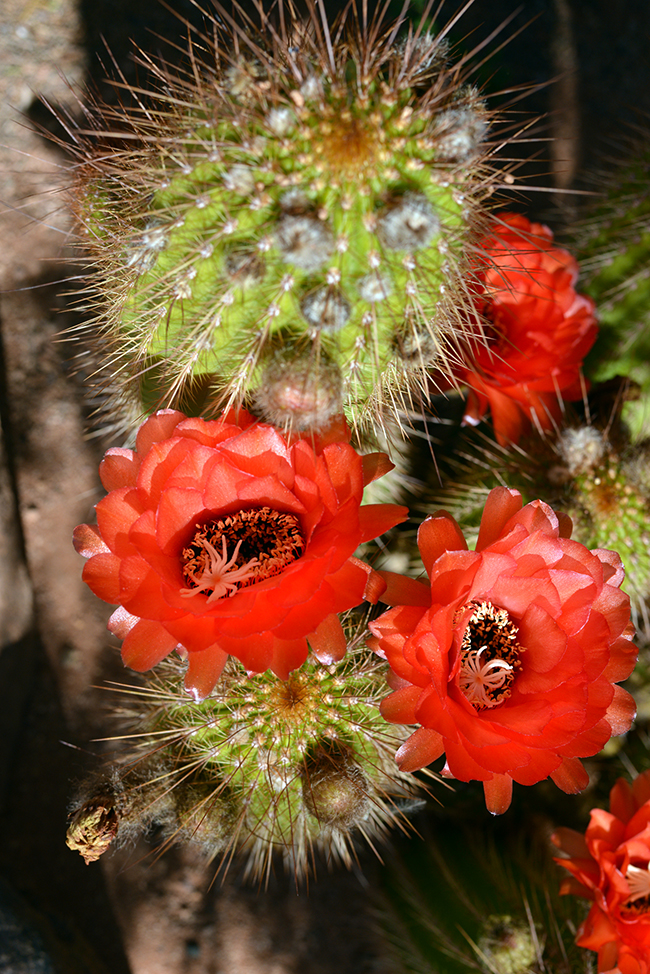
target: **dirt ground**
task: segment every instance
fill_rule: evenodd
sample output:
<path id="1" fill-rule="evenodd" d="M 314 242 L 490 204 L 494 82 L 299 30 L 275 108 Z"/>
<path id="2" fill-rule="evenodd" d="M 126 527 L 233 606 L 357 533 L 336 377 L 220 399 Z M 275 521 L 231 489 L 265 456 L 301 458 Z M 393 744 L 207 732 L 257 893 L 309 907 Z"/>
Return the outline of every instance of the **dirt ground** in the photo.
<path id="1" fill-rule="evenodd" d="M 37 124 L 49 124 L 45 102 L 75 111 L 74 94 L 88 77 L 100 84 L 102 36 L 130 81 L 134 77 L 128 38 L 155 52 L 158 34 L 173 36 L 175 23 L 155 1 L 4 0 L 0 18 L 0 684 L 4 690 L 0 717 L 0 969 L 15 974 L 105 974 L 389 974 L 393 970 L 373 931 L 368 905 L 378 866 L 364 853 L 361 871 L 324 873 L 308 892 L 296 892 L 292 878 L 277 875 L 266 892 L 243 885 L 236 867 L 222 884 L 196 853 L 176 849 L 154 862 L 146 846 L 122 851 L 88 867 L 64 843 L 66 808 L 74 783 L 92 764 L 101 746 L 88 742 L 107 733 L 106 694 L 95 685 L 125 675 L 104 626 L 110 609 L 95 599 L 80 580 L 81 564 L 69 541 L 75 524 L 92 519 L 92 506 L 101 496 L 96 466 L 109 440 L 86 436 L 90 413 L 83 394 L 84 359 L 59 333 L 77 324 L 61 283 L 78 273 L 68 237 L 70 222 L 61 194 L 69 164 L 65 154 L 37 133 Z M 638 109 L 650 110 L 650 88 L 641 68 L 650 35 L 650 15 L 646 0 L 625 0 L 617 6 L 598 0 L 528 0 L 510 32 L 538 15 L 539 19 L 511 42 L 499 61 L 501 87 L 560 78 L 555 87 L 544 87 L 523 104 L 527 111 L 552 113 L 545 131 L 558 137 L 553 148 L 532 146 L 546 161 L 538 164 L 539 180 L 566 189 L 599 158 Z M 515 2 L 476 1 L 465 22 L 482 37 L 518 6 Z M 532 214 L 561 221 L 574 199 L 530 193 Z M 192 14 L 191 0 L 171 1 L 177 11 Z"/>

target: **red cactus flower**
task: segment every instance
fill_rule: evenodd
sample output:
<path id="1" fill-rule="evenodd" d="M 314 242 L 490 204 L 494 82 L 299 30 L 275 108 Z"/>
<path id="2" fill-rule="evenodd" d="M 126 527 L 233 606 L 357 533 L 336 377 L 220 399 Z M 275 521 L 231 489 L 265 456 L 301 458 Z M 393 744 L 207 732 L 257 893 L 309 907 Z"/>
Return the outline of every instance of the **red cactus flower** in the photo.
<path id="1" fill-rule="evenodd" d="M 492 327 L 487 329 L 488 344 L 476 340 L 471 349 L 473 365 L 459 368 L 458 378 L 470 388 L 463 422 L 476 426 L 489 406 L 496 438 L 502 444 L 517 442 L 529 418 L 546 430 L 558 416 L 562 399 L 569 401 L 581 398 L 584 390 L 580 380 L 580 368 L 597 335 L 593 301 L 573 289 L 579 272 L 577 263 L 567 251 L 554 245 L 551 230 L 518 214 L 505 213 L 483 246 L 486 255 L 479 272 L 480 310 Z"/>
<path id="2" fill-rule="evenodd" d="M 579 929 L 576 941 L 578 945 L 598 952 L 598 971 L 610 974 L 650 974 L 650 770 L 635 778 L 632 785 L 620 778 L 610 792 L 610 812 L 598 808 L 591 811 L 591 818 L 585 836 L 571 829 L 561 828 L 552 836 L 553 842 L 570 858 L 556 858 L 557 862 L 571 873 L 571 877 L 563 882 L 560 891 L 593 899 L 591 910 Z"/>
<path id="3" fill-rule="evenodd" d="M 352 555 L 359 544 L 375 537 L 406 518 L 407 508 L 386 504 L 360 506 L 364 484 L 392 468 L 384 453 L 360 457 L 347 442 L 290 442 L 271 426 L 256 422 L 246 411 L 228 412 L 217 422 L 187 417 L 175 410 L 163 410 L 148 419 L 137 433 L 136 450 L 110 449 L 100 465 L 101 480 L 109 493 L 96 506 L 97 526 L 82 525 L 75 530 L 75 546 L 88 560 L 82 577 L 97 596 L 119 606 L 109 621 L 109 629 L 123 640 L 122 654 L 125 664 L 141 672 L 150 668 L 176 648 L 188 655 L 187 689 L 202 698 L 214 687 L 229 653 L 239 659 L 250 672 L 261 672 L 269 668 L 282 678 L 306 659 L 309 644 L 318 658 L 331 662 L 345 654 L 345 639 L 337 615 L 384 588 L 379 576 Z"/>
<path id="4" fill-rule="evenodd" d="M 628 730 L 634 715 L 634 699 L 614 682 L 626 679 L 635 664 L 629 597 L 619 590 L 624 574 L 618 554 L 602 550 L 592 551 L 570 539 L 571 521 L 539 500 L 523 506 L 520 493 L 496 487 L 487 498 L 475 552 L 469 550 L 457 522 L 444 510 L 426 519 L 419 529 L 418 544 L 430 585 L 384 572 L 389 587 L 380 599 L 394 607 L 370 624 L 373 648 L 390 662 L 393 693 L 382 702 L 382 713 L 388 721 L 421 725 L 396 754 L 401 770 L 416 771 L 446 753 L 444 774 L 464 781 L 482 780 L 488 809 L 499 814 L 510 805 L 513 781 L 529 786 L 549 776 L 565 792 L 574 793 L 585 787 L 588 778 L 579 758 L 597 753 L 611 736 Z"/>

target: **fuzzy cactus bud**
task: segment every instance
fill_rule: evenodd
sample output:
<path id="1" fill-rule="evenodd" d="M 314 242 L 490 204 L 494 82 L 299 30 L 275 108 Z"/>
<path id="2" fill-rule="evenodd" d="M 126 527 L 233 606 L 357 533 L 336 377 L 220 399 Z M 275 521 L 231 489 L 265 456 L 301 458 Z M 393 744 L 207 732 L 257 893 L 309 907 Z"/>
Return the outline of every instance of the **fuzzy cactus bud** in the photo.
<path id="1" fill-rule="evenodd" d="M 369 798 L 368 787 L 363 773 L 347 750 L 338 746 L 321 748 L 307 761 L 303 783 L 303 798 L 306 809 L 322 824 L 348 830 L 361 823 L 368 813 Z"/>
<path id="2" fill-rule="evenodd" d="M 202 412 L 211 416 L 226 404 L 255 403 L 264 419 L 298 429 L 323 425 L 343 400 L 354 425 L 379 424 L 385 405 L 396 411 L 427 390 L 426 373 L 430 368 L 449 375 L 468 327 L 466 246 L 481 218 L 481 203 L 492 187 L 487 148 L 488 112 L 477 92 L 449 60 L 446 42 L 420 28 L 396 44 L 397 28 L 386 30 L 380 18 L 367 25 L 346 16 L 330 31 L 316 3 L 303 23 L 286 10 L 280 31 L 263 17 L 257 33 L 226 16 L 217 18 L 189 52 L 196 69 L 190 74 L 146 62 L 157 82 L 134 109 L 95 106 L 95 138 L 78 137 L 81 163 L 73 196 L 79 230 L 95 268 L 95 313 L 107 340 L 108 368 L 123 398 L 151 411 L 158 406 L 186 406 L 198 388 L 208 393 Z"/>
<path id="3" fill-rule="evenodd" d="M 487 969 L 496 974 L 529 974 L 538 957 L 538 949 L 529 925 L 514 920 L 509 915 L 491 916 L 486 920 L 478 945 L 480 953 L 485 958 Z"/>

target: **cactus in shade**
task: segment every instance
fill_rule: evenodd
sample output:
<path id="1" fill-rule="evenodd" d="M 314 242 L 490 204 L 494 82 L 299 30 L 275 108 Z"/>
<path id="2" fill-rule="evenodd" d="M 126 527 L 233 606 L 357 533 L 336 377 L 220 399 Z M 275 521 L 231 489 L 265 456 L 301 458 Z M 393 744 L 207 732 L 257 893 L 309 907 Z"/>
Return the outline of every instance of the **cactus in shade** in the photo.
<path id="1" fill-rule="evenodd" d="M 559 896 L 556 869 L 539 835 L 530 835 L 531 812 L 514 827 L 510 821 L 507 835 L 498 831 L 488 836 L 485 827 L 478 831 L 467 819 L 467 797 L 461 801 L 454 824 L 447 820 L 426 836 L 424 848 L 412 849 L 405 844 L 382 870 L 376 913 L 377 925 L 397 974 L 542 974 L 589 974 L 592 970 L 587 954 L 572 942 L 585 909 Z"/>
<path id="2" fill-rule="evenodd" d="M 79 162 L 72 200 L 84 249 L 93 267 L 90 329 L 103 339 L 104 364 L 111 390 L 137 415 L 170 405 L 210 417 L 227 405 L 244 403 L 268 423 L 298 429 L 319 429 L 344 406 L 355 426 L 380 425 L 386 410 L 398 413 L 427 397 L 430 369 L 449 373 L 468 328 L 468 252 L 481 218 L 483 201 L 495 188 L 495 173 L 488 163 L 488 111 L 468 79 L 467 59 L 454 66 L 445 37 L 402 23 L 386 25 L 379 14 L 366 23 L 366 4 L 329 28 L 322 0 L 314 0 L 303 21 L 281 3 L 274 22 L 259 9 L 260 25 L 221 10 L 190 42 L 188 68 L 143 61 L 153 79 L 151 90 L 132 92 L 134 107 L 91 109 L 92 136 L 75 135 Z"/>
<path id="3" fill-rule="evenodd" d="M 397 822 L 404 828 L 403 808 L 411 806 L 422 785 L 412 775 L 398 772 L 393 755 L 410 730 L 384 722 L 377 707 L 385 691 L 385 664 L 362 647 L 362 631 L 353 636 L 344 662 L 326 667 L 311 658 L 284 682 L 269 672 L 248 677 L 240 664 L 231 659 L 214 693 L 198 704 L 182 691 L 182 663 L 171 659 L 160 665 L 145 686 L 129 688 L 118 711 L 132 740 L 111 771 L 92 777 L 81 789 L 72 807 L 67 843 L 90 861 L 100 857 L 113 842 L 131 838 L 155 824 L 168 841 L 190 842 L 201 847 L 209 857 L 241 851 L 248 856 L 247 872 L 260 879 L 271 869 L 274 852 L 279 852 L 298 879 L 310 871 L 316 849 L 332 860 L 350 864 L 355 830 L 372 843 Z"/>
<path id="4" fill-rule="evenodd" d="M 647 431 L 650 416 L 648 397 L 650 390 L 650 166 L 650 130 L 630 140 L 624 148 L 626 160 L 615 173 L 609 175 L 595 188 L 600 197 L 586 217 L 573 231 L 573 249 L 581 264 L 583 289 L 595 300 L 600 327 L 599 339 L 586 365 L 586 373 L 599 382 L 621 374 L 641 386 L 642 397 L 626 403 L 623 413 L 635 439 Z"/>

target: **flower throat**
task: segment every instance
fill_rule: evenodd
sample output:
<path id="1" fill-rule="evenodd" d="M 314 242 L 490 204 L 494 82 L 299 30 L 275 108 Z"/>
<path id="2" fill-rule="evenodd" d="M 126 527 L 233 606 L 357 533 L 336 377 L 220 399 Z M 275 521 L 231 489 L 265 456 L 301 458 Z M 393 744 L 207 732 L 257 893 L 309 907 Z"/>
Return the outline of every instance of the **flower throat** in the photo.
<path id="1" fill-rule="evenodd" d="M 500 705 L 510 694 L 517 670 L 521 665 L 519 655 L 523 649 L 516 641 L 518 630 L 505 609 L 498 609 L 489 602 L 469 603 L 474 611 L 467 624 L 460 647 L 461 667 L 458 682 L 459 688 L 469 702 L 477 710 L 490 709 Z"/>
<path id="2" fill-rule="evenodd" d="M 305 544 L 298 517 L 290 513 L 280 512 L 267 507 L 240 511 L 197 526 L 193 539 L 181 553 L 182 573 L 188 587 L 181 590 L 181 595 L 186 598 L 202 592 L 209 594 L 208 603 L 235 594 L 239 588 L 249 586 L 280 573 L 290 564 L 302 555 Z"/>

